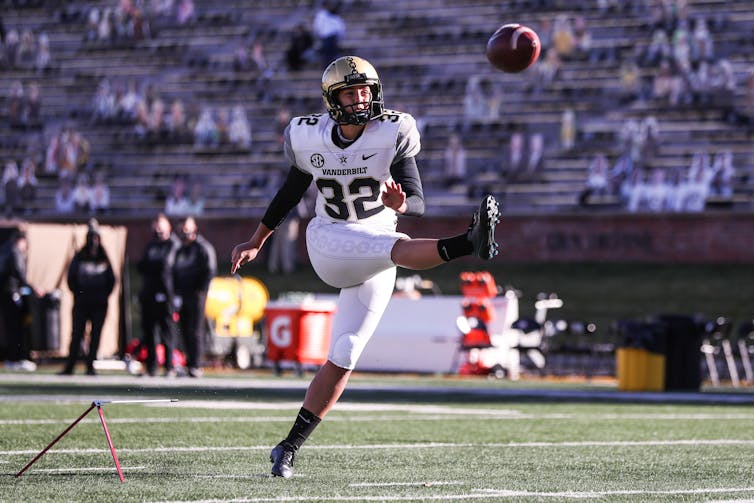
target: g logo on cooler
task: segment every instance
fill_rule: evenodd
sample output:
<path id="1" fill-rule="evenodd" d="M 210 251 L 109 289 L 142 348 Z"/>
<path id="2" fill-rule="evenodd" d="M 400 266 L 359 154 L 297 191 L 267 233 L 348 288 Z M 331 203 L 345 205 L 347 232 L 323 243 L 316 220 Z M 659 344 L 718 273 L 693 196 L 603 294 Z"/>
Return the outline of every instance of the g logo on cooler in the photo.
<path id="1" fill-rule="evenodd" d="M 292 342 L 291 318 L 289 316 L 281 315 L 272 320 L 270 327 L 270 340 L 277 348 L 286 348 L 290 346 Z"/>

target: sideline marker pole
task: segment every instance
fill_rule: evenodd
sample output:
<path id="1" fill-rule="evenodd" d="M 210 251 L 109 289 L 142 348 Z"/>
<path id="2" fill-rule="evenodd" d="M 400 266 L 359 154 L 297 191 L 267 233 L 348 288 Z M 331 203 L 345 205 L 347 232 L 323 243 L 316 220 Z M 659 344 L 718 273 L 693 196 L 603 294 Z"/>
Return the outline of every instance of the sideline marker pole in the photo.
<path id="1" fill-rule="evenodd" d="M 118 458 L 108 429 L 106 423 L 103 411 L 101 404 L 97 404 L 97 409 L 104 431 L 111 452 L 116 468 L 117 472 L 121 482 L 124 482 L 125 480 Z"/>
<path id="2" fill-rule="evenodd" d="M 71 424 L 57 437 L 46 447 L 33 459 L 16 474 L 15 477 L 19 477 L 21 475 L 34 463 L 40 458 L 56 443 L 64 436 L 77 424 L 95 407 L 95 403 L 93 401 L 88 409 Z"/>
<path id="3" fill-rule="evenodd" d="M 154 403 L 177 402 L 179 399 L 156 399 L 152 400 L 94 400 L 84 412 L 25 466 L 19 472 L 15 474 L 16 478 L 21 476 L 27 469 L 39 459 L 54 445 L 61 439 L 87 415 L 96 407 L 99 415 L 108 444 L 111 453 L 121 482 L 125 480 L 105 419 L 102 406 L 106 404 L 149 403 Z"/>

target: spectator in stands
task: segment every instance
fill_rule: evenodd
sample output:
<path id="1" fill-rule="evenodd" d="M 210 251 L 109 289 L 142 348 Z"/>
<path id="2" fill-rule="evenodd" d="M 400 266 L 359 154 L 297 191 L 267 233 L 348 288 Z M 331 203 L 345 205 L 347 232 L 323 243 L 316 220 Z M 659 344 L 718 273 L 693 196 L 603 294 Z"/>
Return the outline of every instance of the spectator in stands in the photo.
<path id="1" fill-rule="evenodd" d="M 186 179 L 182 176 L 177 176 L 172 185 L 171 190 L 165 201 L 164 213 L 169 216 L 185 216 L 187 213 L 187 207 L 188 201 L 185 193 L 186 189 Z"/>
<path id="2" fill-rule="evenodd" d="M 667 33 L 662 29 L 658 29 L 653 32 L 652 38 L 643 55 L 642 62 L 643 66 L 655 67 L 659 66 L 661 62 L 668 60 L 672 58 L 672 51 L 669 39 Z"/>
<path id="3" fill-rule="evenodd" d="M 94 175 L 94 182 L 91 188 L 90 195 L 90 213 L 103 213 L 109 210 L 110 206 L 110 189 L 106 182 L 105 176 L 102 171 L 97 171 Z"/>
<path id="4" fill-rule="evenodd" d="M 91 189 L 89 177 L 86 173 L 79 173 L 76 178 L 76 184 L 73 190 L 74 208 L 77 213 L 87 213 L 90 211 L 91 197 Z"/>
<path id="5" fill-rule="evenodd" d="M 655 100 L 672 105 L 678 105 L 681 100 L 681 96 L 683 88 L 683 83 L 681 77 L 676 73 L 672 60 L 663 60 L 654 78 L 652 96 Z"/>
<path id="6" fill-rule="evenodd" d="M 693 155 L 689 166 L 688 175 L 688 180 L 704 180 L 708 185 L 714 175 L 713 167 L 709 153 L 701 150 L 696 150 Z M 700 172 L 702 176 L 697 176 Z"/>
<path id="7" fill-rule="evenodd" d="M 633 170 L 629 178 L 623 183 L 621 190 L 622 196 L 627 205 L 627 210 L 633 213 L 640 211 L 645 207 L 647 183 L 646 182 L 646 175 L 644 169 L 636 169 Z"/>
<path id="8" fill-rule="evenodd" d="M 31 158 L 27 158 L 23 161 L 18 184 L 19 200 L 24 214 L 29 214 L 33 211 L 36 198 L 38 181 L 35 172 L 36 166 L 34 162 Z"/>
<path id="9" fill-rule="evenodd" d="M 565 14 L 557 14 L 553 24 L 553 46 L 559 58 L 565 61 L 573 59 L 575 50 L 575 43 L 573 29 L 570 18 Z"/>
<path id="10" fill-rule="evenodd" d="M 665 210 L 676 213 L 682 211 L 682 200 L 683 182 L 685 171 L 682 167 L 673 167 L 669 171 L 667 176 Z"/>
<path id="11" fill-rule="evenodd" d="M 165 114 L 165 102 L 160 98 L 155 98 L 150 106 L 149 115 L 147 123 L 147 135 L 153 139 L 161 139 L 166 131 Z"/>
<path id="12" fill-rule="evenodd" d="M 620 104 L 624 106 L 638 99 L 643 98 L 641 75 L 640 69 L 637 63 L 633 60 L 625 60 L 621 62 L 619 71 L 621 88 L 620 93 Z"/>
<path id="13" fill-rule="evenodd" d="M 710 194 L 725 197 L 732 197 L 734 190 L 733 183 L 736 171 L 733 160 L 733 154 L 730 148 L 717 153 L 712 166 L 713 176 L 710 185 Z"/>
<path id="14" fill-rule="evenodd" d="M 483 124 L 499 119 L 499 102 L 500 96 L 495 90 L 494 86 L 488 79 L 476 74 L 471 74 L 467 80 L 463 102 L 464 110 L 465 127 L 474 124 Z"/>
<path id="15" fill-rule="evenodd" d="M 692 59 L 692 55 L 691 36 L 685 23 L 680 23 L 673 33 L 671 40 L 672 55 L 674 61 L 678 68 L 683 69 L 687 69 L 691 67 Z"/>
<path id="16" fill-rule="evenodd" d="M 109 77 L 103 77 L 99 82 L 93 101 L 93 109 L 92 119 L 94 123 L 103 122 L 107 123 L 112 120 L 116 113 L 116 107 L 115 96 L 112 89 Z"/>
<path id="17" fill-rule="evenodd" d="M 18 32 L 15 28 L 11 28 L 6 35 L 5 44 L 5 50 L 6 52 L 5 57 L 7 68 L 16 68 L 18 59 L 18 53 L 20 41 L 20 37 Z"/>
<path id="18" fill-rule="evenodd" d="M 179 143 L 184 143 L 190 140 L 191 135 L 189 131 L 185 109 L 183 101 L 176 97 L 171 103 L 170 108 L 170 112 L 166 120 L 166 126 L 169 138 L 173 141 Z"/>
<path id="19" fill-rule="evenodd" d="M 23 111 L 25 103 L 24 89 L 23 84 L 19 79 L 11 83 L 11 85 L 7 100 L 7 113 L 9 121 L 11 125 L 23 125 Z"/>
<path id="20" fill-rule="evenodd" d="M 728 59 L 723 58 L 712 64 L 709 77 L 709 82 L 712 104 L 720 108 L 722 112 L 722 118 L 729 121 L 735 119 L 734 104 L 737 91 L 737 81 L 731 64 Z"/>
<path id="21" fill-rule="evenodd" d="M 530 178 L 538 177 L 544 169 L 544 135 L 541 133 L 532 133 L 529 138 L 529 145 L 527 162 L 525 170 L 525 175 Z"/>
<path id="22" fill-rule="evenodd" d="M 103 11 L 98 25 L 97 34 L 99 41 L 108 42 L 112 43 L 116 39 L 118 32 L 116 25 L 115 13 L 113 9 L 107 6 Z"/>
<path id="23" fill-rule="evenodd" d="M 138 107 L 140 102 L 144 101 L 143 97 L 137 90 L 137 85 L 134 79 L 128 81 L 126 90 L 122 95 L 116 106 L 116 112 L 119 119 L 123 121 L 133 121 L 136 119 Z"/>
<path id="24" fill-rule="evenodd" d="M 254 65 L 256 70 L 260 73 L 263 78 L 269 78 L 272 74 L 272 68 L 269 64 L 265 52 L 265 45 L 260 37 L 256 37 L 252 43 L 250 53 L 250 60 Z"/>
<path id="25" fill-rule="evenodd" d="M 235 105 L 232 110 L 232 118 L 231 120 L 228 134 L 230 143 L 238 149 L 249 150 L 252 142 L 251 125 L 247 117 L 245 109 L 242 105 Z"/>
<path id="26" fill-rule="evenodd" d="M 19 173 L 18 166 L 15 160 L 6 161 L 3 173 L 2 182 L 5 198 L 5 213 L 6 217 L 10 217 L 17 211 L 19 204 Z"/>
<path id="27" fill-rule="evenodd" d="M 750 131 L 754 126 L 754 71 L 750 69 L 746 76 L 745 85 L 742 102 L 735 114 L 736 120 L 739 124 L 747 125 Z"/>
<path id="28" fill-rule="evenodd" d="M 702 14 L 695 18 L 691 42 L 691 48 L 692 60 L 697 62 L 704 61 L 711 62 L 714 58 L 714 42 L 708 26 L 707 20 Z"/>
<path id="29" fill-rule="evenodd" d="M 136 106 L 136 110 L 133 130 L 139 140 L 144 140 L 147 136 L 149 131 L 150 117 L 148 106 L 146 101 L 139 101 Z"/>
<path id="30" fill-rule="evenodd" d="M 39 84 L 36 82 L 31 82 L 28 86 L 28 95 L 24 107 L 24 115 L 23 113 L 24 122 L 27 126 L 34 127 L 38 127 L 42 125 L 42 116 L 41 111 L 42 105 Z"/>
<path id="31" fill-rule="evenodd" d="M 560 140 L 562 150 L 569 151 L 575 146 L 577 125 L 576 124 L 576 116 L 573 108 L 566 108 L 562 113 L 561 117 Z"/>
<path id="32" fill-rule="evenodd" d="M 179 0 L 176 13 L 176 20 L 179 25 L 183 25 L 195 22 L 196 18 L 196 11 L 195 6 L 193 0 Z"/>
<path id="33" fill-rule="evenodd" d="M 682 210 L 686 212 L 700 212 L 705 210 L 706 202 L 710 189 L 710 180 L 707 173 L 703 169 L 693 170 L 689 169 L 687 182 L 683 185 L 682 194 Z"/>
<path id="34" fill-rule="evenodd" d="M 283 104 L 276 112 L 275 130 L 276 136 L 276 141 L 279 147 L 282 147 L 284 143 L 284 131 L 286 127 L 289 123 L 291 119 L 291 111 Z"/>
<path id="35" fill-rule="evenodd" d="M 98 7 L 94 6 L 89 11 L 87 15 L 87 19 L 85 29 L 84 42 L 93 42 L 99 39 L 98 33 L 99 25 L 101 18 L 100 11 Z"/>
<path id="36" fill-rule="evenodd" d="M 652 212 L 661 212 L 665 210 L 668 196 L 668 189 L 665 177 L 665 170 L 661 168 L 655 168 L 651 170 L 650 183 L 645 187 L 644 200 L 646 210 Z"/>
<path id="37" fill-rule="evenodd" d="M 250 59 L 249 53 L 249 49 L 247 46 L 246 40 L 242 38 L 237 43 L 235 48 L 233 52 L 233 70 L 238 72 L 243 71 L 248 71 L 250 67 L 249 63 Z"/>
<path id="38" fill-rule="evenodd" d="M 591 33 L 587 25 L 586 18 L 582 15 L 577 15 L 573 21 L 573 59 L 592 61 L 596 61 L 596 56 L 593 50 Z M 612 60 L 609 56 L 607 59 Z"/>
<path id="39" fill-rule="evenodd" d="M 291 35 L 290 41 L 285 53 L 287 68 L 291 71 L 300 71 L 308 63 L 313 60 L 313 55 L 314 39 L 311 32 L 304 23 L 299 23 L 294 29 Z"/>
<path id="40" fill-rule="evenodd" d="M 43 32 L 38 35 L 38 43 L 35 62 L 35 68 L 38 73 L 42 73 L 49 69 L 51 65 L 51 57 L 49 36 Z"/>
<path id="41" fill-rule="evenodd" d="M 320 61 L 323 68 L 339 56 L 340 48 L 340 41 L 344 37 L 346 29 L 345 22 L 339 13 L 341 5 L 340 0 L 325 0 L 320 8 L 315 15 L 312 26 L 312 31 L 318 42 Z"/>
<path id="42" fill-rule="evenodd" d="M 60 180 L 59 186 L 55 193 L 55 209 L 58 214 L 70 214 L 74 212 L 75 208 L 75 204 L 73 192 L 70 179 L 64 178 Z"/>
<path id="43" fill-rule="evenodd" d="M 459 135 L 453 132 L 448 138 L 448 143 L 444 151 L 444 184 L 447 189 L 458 184 L 464 184 L 467 180 L 467 153 Z"/>
<path id="44" fill-rule="evenodd" d="M 638 161 L 644 164 L 652 164 L 655 157 L 659 155 L 661 140 L 660 130 L 658 121 L 654 115 L 647 115 L 642 120 L 639 126 L 637 141 Z"/>
<path id="45" fill-rule="evenodd" d="M 203 186 L 200 180 L 196 180 L 192 182 L 188 197 L 184 207 L 184 213 L 187 215 L 196 216 L 200 216 L 204 214 L 205 206 L 205 199 L 203 195 Z"/>
<path id="46" fill-rule="evenodd" d="M 217 125 L 213 117 L 213 111 L 209 106 L 205 106 L 202 110 L 194 130 L 194 145 L 197 147 L 205 147 L 209 146 L 215 148 L 219 146 L 220 142 L 220 133 Z"/>
<path id="47" fill-rule="evenodd" d="M 518 131 L 511 134 L 507 150 L 504 156 L 503 167 L 503 174 L 509 181 L 513 181 L 524 173 L 526 160 L 525 151 L 525 137 L 522 132 Z"/>
<path id="48" fill-rule="evenodd" d="M 609 191 L 608 181 L 609 171 L 609 162 L 605 152 L 598 152 L 591 161 L 588 168 L 588 173 L 584 189 L 579 196 L 579 206 L 585 206 L 589 203 L 589 199 L 593 196 L 603 196 L 608 195 Z"/>
<path id="49" fill-rule="evenodd" d="M 547 88 L 559 77 L 562 65 L 562 62 L 555 48 L 551 48 L 546 51 L 543 59 L 538 64 L 533 66 L 530 72 L 532 83 L 532 89 L 535 93 L 539 93 Z"/>
<path id="50" fill-rule="evenodd" d="M 218 142 L 220 146 L 230 145 L 230 134 L 231 116 L 228 107 L 222 106 L 217 110 L 217 117 L 215 122 L 218 134 Z"/>
<path id="51" fill-rule="evenodd" d="M 34 67 L 37 53 L 35 36 L 31 29 L 26 28 L 22 32 L 17 54 L 17 66 L 27 69 L 30 69 Z"/>

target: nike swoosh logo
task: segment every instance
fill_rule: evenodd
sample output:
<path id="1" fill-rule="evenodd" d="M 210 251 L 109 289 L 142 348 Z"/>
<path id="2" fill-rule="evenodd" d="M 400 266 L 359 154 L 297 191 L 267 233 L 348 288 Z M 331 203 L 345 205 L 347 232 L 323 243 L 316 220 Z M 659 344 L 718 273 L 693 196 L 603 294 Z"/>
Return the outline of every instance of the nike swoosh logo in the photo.
<path id="1" fill-rule="evenodd" d="M 362 160 L 367 160 L 376 155 L 378 154 L 376 153 L 372 153 L 374 154 L 368 155 L 362 154 Z"/>

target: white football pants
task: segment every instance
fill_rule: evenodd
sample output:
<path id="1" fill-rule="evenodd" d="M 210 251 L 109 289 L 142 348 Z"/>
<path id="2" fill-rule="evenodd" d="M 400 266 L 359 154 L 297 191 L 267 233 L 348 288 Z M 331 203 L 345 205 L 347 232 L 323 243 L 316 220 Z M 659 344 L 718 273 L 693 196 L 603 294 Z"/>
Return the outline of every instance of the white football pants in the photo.
<path id="1" fill-rule="evenodd" d="M 340 368 L 353 369 L 364 348 L 374 332 L 393 293 L 397 269 L 391 258 L 391 250 L 398 239 L 408 239 L 407 235 L 393 231 L 381 231 L 356 223 L 334 223 L 316 217 L 309 223 L 306 234 L 309 257 L 315 271 L 324 282 L 341 290 L 336 313 L 333 318 L 332 335 L 328 359 Z"/>

